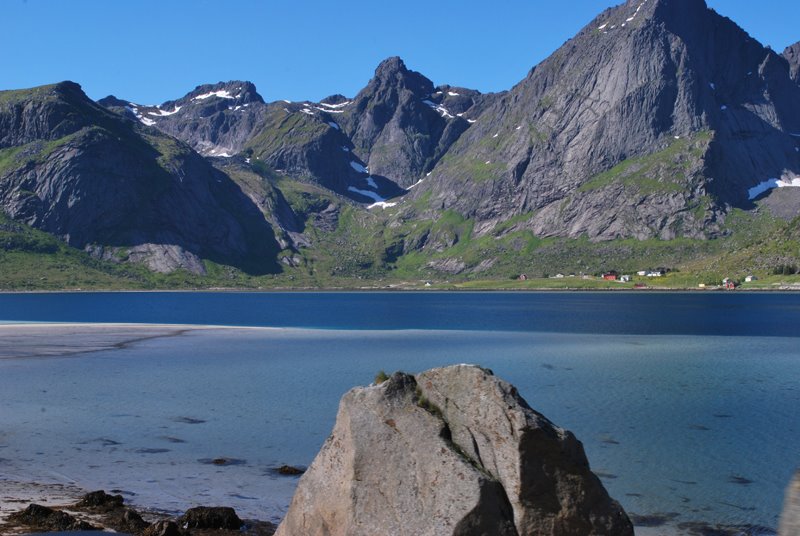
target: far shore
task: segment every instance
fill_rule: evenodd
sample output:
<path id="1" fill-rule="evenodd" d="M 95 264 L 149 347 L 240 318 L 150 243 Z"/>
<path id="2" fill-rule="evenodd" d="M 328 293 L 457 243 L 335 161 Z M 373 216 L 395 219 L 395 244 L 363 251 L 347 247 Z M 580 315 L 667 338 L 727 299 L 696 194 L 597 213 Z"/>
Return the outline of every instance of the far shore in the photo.
<path id="1" fill-rule="evenodd" d="M 50 289 L 0 289 L 0 295 L 37 294 L 132 293 L 140 294 L 179 293 L 374 293 L 437 292 L 472 293 L 497 292 L 526 293 L 578 292 L 649 293 L 791 293 L 800 291 L 800 283 L 773 283 L 769 285 L 748 285 L 729 290 L 719 286 L 669 286 L 657 285 L 637 287 L 627 284 L 613 282 L 607 283 L 597 281 L 592 284 L 571 286 L 567 283 L 538 284 L 529 280 L 524 282 L 511 281 L 502 283 L 478 281 L 455 283 L 437 283 L 430 286 L 400 284 L 396 285 L 345 287 L 315 287 L 311 286 L 291 287 L 274 287 L 264 288 L 238 287 L 134 289 L 80 288 Z"/>

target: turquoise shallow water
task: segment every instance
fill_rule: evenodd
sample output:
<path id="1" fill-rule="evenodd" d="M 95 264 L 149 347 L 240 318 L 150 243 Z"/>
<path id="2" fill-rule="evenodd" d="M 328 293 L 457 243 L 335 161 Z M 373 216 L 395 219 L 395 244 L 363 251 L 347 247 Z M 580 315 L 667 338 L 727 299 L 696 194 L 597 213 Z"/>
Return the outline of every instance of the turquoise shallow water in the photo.
<path id="1" fill-rule="evenodd" d="M 339 398 L 350 387 L 370 383 L 378 369 L 414 371 L 454 363 L 479 363 L 515 385 L 532 406 L 582 439 L 593 468 L 628 512 L 642 515 L 669 514 L 674 523 L 696 521 L 776 527 L 784 489 L 800 460 L 798 414 L 800 395 L 800 339 L 788 331 L 772 336 L 663 333 L 602 333 L 482 329 L 410 329 L 399 325 L 394 329 L 197 330 L 182 336 L 144 341 L 127 348 L 68 357 L 0 360 L 0 478 L 75 482 L 82 487 L 122 490 L 134 504 L 180 510 L 195 504 L 230 504 L 247 517 L 278 519 L 285 510 L 296 481 L 274 475 L 272 469 L 280 464 L 308 465 L 332 427 Z M 769 306 L 733 303 L 687 309 L 714 316 L 770 315 Z M 794 305 L 784 303 L 775 310 L 783 322 L 794 323 Z M 222 467 L 206 463 L 221 456 L 238 462 Z M 520 304 L 511 303 L 508 314 L 518 315 Z M 661 315 L 679 314 L 666 308 Z"/>

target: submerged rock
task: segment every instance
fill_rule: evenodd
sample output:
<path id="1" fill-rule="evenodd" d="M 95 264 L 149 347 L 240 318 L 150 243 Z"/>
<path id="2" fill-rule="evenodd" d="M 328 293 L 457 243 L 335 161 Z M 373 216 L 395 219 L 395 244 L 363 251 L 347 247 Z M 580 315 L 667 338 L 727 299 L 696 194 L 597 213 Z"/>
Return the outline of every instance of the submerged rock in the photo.
<path id="1" fill-rule="evenodd" d="M 800 469 L 795 474 L 792 481 L 787 489 L 784 506 L 779 529 L 779 536 L 795 536 L 800 534 Z"/>
<path id="2" fill-rule="evenodd" d="M 124 500 L 122 495 L 109 495 L 103 489 L 86 494 L 76 505 L 76 507 L 97 510 L 110 510 L 122 507 Z"/>
<path id="3" fill-rule="evenodd" d="M 211 529 L 232 530 L 237 531 L 242 527 L 243 522 L 238 516 L 233 508 L 229 507 L 196 507 L 188 510 L 185 513 L 178 521 L 181 526 L 190 529 Z"/>
<path id="4" fill-rule="evenodd" d="M 430 370 L 415 376 L 397 373 L 381 384 L 351 390 L 342 398 L 334 430 L 299 484 L 286 517 L 278 529 L 277 536 L 394 535 L 398 534 L 523 536 L 530 535 L 633 535 L 632 524 L 619 504 L 610 498 L 597 477 L 591 472 L 581 443 L 569 432 L 557 427 L 526 404 L 513 386 L 493 376 L 489 370 L 463 365 Z"/>

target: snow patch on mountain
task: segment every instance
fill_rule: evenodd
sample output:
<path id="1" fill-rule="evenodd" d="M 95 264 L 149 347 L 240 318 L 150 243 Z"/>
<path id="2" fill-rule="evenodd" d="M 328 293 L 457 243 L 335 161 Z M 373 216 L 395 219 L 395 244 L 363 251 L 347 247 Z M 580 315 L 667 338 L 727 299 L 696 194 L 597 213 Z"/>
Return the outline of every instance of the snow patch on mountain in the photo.
<path id="1" fill-rule="evenodd" d="M 361 173 L 367 174 L 368 172 L 367 168 L 364 167 L 364 166 L 357 162 L 351 160 L 350 164 L 353 169 L 358 172 Z"/>
<path id="2" fill-rule="evenodd" d="M 229 91 L 225 90 L 216 91 L 207 93 L 191 98 L 193 101 L 198 100 L 204 100 L 213 97 L 228 99 L 233 99 L 238 98 L 238 95 L 235 97 L 231 95 Z"/>
<path id="3" fill-rule="evenodd" d="M 347 190 L 364 196 L 373 199 L 376 203 L 385 201 L 386 200 L 375 192 L 367 190 L 363 190 L 356 188 L 350 185 Z"/>

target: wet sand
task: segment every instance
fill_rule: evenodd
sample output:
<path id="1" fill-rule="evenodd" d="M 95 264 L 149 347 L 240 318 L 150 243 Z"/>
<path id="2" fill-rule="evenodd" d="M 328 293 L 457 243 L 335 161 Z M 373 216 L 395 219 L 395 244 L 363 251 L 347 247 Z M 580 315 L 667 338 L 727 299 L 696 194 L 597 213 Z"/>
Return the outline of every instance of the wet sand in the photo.
<path id="1" fill-rule="evenodd" d="M 158 324 L 102 324 L 80 323 L 0 323 L 0 359 L 51 357 L 63 356 L 123 348 L 142 341 L 158 338 L 178 336 L 192 331 L 207 330 L 275 330 L 281 328 Z"/>

